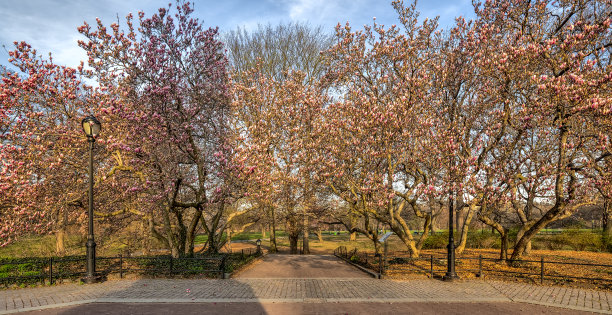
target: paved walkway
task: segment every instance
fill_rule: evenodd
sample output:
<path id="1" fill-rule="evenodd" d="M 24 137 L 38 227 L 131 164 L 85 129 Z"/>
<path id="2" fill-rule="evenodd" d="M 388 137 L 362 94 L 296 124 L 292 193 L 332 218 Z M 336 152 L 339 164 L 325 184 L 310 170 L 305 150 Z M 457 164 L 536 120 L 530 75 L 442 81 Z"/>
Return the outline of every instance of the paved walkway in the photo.
<path id="1" fill-rule="evenodd" d="M 475 302 L 500 312 L 488 312 L 492 314 L 508 313 L 502 310 L 509 309 L 516 313 L 524 309 L 527 313 L 542 312 L 561 314 L 569 310 L 573 312 L 584 311 L 612 314 L 612 292 L 572 288 L 540 286 L 513 282 L 470 280 L 448 283 L 437 280 L 422 280 L 400 281 L 375 279 L 332 256 L 303 256 L 269 255 L 261 261 L 256 263 L 231 279 L 161 279 L 115 280 L 90 285 L 66 284 L 44 287 L 9 290 L 0 290 L 0 314 L 44 309 L 58 314 L 71 309 L 77 314 L 102 303 L 115 303 L 102 307 L 110 308 L 109 314 L 140 308 L 132 304 L 142 305 L 142 311 L 155 303 L 184 303 L 192 305 L 191 309 L 197 310 L 196 304 L 206 303 L 210 306 L 220 303 L 237 314 L 252 313 L 266 313 L 270 309 L 310 310 L 304 312 L 325 313 L 334 306 L 346 305 L 346 310 L 356 310 L 358 314 L 369 308 L 383 307 L 380 311 L 395 313 L 389 303 L 408 305 L 432 305 L 433 310 L 455 309 L 452 305 L 462 305 L 457 313 L 473 313 L 476 309 Z M 539 309 L 535 305 L 556 307 Z M 287 304 L 283 307 L 270 305 L 278 303 Z M 364 306 L 358 309 L 351 305 L 357 304 Z M 161 307 L 157 313 L 163 313 Z"/>
<path id="2" fill-rule="evenodd" d="M 252 266 L 234 276 L 234 278 L 301 278 L 305 279 L 322 278 L 371 278 L 371 276 L 332 255 L 291 255 L 269 254 Z"/>
<path id="3" fill-rule="evenodd" d="M 568 309 L 612 314 L 612 293 L 581 289 L 530 285 L 526 284 L 476 280 L 447 283 L 436 280 L 425 280 L 403 281 L 368 279 L 324 279 L 203 279 L 154 279 L 111 281 L 89 285 L 68 284 L 46 287 L 0 291 L 0 314 L 53 307 L 59 307 L 97 302 L 102 303 L 242 303 L 350 303 L 373 302 L 380 303 L 437 302 L 520 302 L 567 308 Z"/>

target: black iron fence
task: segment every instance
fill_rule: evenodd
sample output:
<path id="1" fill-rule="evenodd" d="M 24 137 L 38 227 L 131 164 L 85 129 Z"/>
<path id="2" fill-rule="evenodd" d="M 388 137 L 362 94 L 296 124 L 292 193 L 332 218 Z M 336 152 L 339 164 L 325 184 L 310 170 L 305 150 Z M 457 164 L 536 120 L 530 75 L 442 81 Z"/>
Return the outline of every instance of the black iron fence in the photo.
<path id="1" fill-rule="evenodd" d="M 349 250 L 344 246 L 340 246 L 334 250 L 334 255 L 336 256 L 360 265 L 366 268 L 382 274 L 381 269 L 383 256 L 371 252 L 361 251 L 357 249 Z"/>
<path id="2" fill-rule="evenodd" d="M 96 272 L 104 276 L 114 274 L 122 278 L 128 274 L 134 274 L 146 276 L 189 276 L 210 278 L 215 277 L 224 277 L 224 273 L 231 273 L 261 253 L 254 249 L 245 249 L 237 253 L 175 258 L 169 255 L 153 256 L 130 256 L 96 257 Z M 86 273 L 86 256 L 77 256 L 76 257 L 46 258 L 0 259 L 0 284 L 7 286 L 13 284 L 23 284 L 46 283 L 52 284 L 58 280 L 69 279 L 75 280 L 84 277 Z"/>
<path id="3" fill-rule="evenodd" d="M 486 275 L 507 276 L 527 278 L 543 284 L 546 279 L 556 282 L 569 282 L 580 280 L 596 283 L 608 288 L 612 288 L 612 265 L 608 264 L 579 263 L 547 260 L 543 257 L 539 260 L 507 260 L 503 262 L 495 258 L 480 257 L 464 257 L 456 258 L 456 273 L 470 274 L 477 277 L 482 277 Z M 342 245 L 333 252 L 336 256 L 377 272 L 382 275 L 416 273 L 424 274 L 432 278 L 441 278 L 447 272 L 447 258 L 430 255 L 414 258 L 410 258 L 407 252 L 396 252 L 390 253 L 386 256 L 357 250 L 358 249 L 348 250 Z M 582 272 L 578 273 L 573 268 L 583 268 Z"/>

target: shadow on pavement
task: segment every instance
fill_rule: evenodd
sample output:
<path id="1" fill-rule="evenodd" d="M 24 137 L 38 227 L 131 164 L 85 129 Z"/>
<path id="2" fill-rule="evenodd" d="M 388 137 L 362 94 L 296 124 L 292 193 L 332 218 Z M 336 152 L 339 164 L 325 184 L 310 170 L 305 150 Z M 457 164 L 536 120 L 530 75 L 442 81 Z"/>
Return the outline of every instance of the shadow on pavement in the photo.
<path id="1" fill-rule="evenodd" d="M 413 303 L 262 303 L 127 303 L 95 303 L 77 306 L 21 313 L 25 315 L 39 314 L 62 315 L 99 314 L 227 314 L 324 314 L 464 314 L 489 314 L 493 315 L 506 314 L 590 314 L 592 313 L 537 305 L 514 303 L 425 303 L 415 302 Z"/>

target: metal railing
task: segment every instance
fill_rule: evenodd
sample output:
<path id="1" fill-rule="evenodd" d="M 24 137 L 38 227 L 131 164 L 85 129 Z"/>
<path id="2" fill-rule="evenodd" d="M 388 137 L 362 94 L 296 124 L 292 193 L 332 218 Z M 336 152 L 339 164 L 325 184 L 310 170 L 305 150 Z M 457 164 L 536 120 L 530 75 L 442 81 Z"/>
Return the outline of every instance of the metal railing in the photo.
<path id="1" fill-rule="evenodd" d="M 225 273 L 233 271 L 241 266 L 252 257 L 258 257 L 261 253 L 253 249 L 246 249 L 236 253 L 207 256 L 186 257 L 174 258 L 168 255 L 156 256 L 128 256 L 96 257 L 96 272 L 104 276 L 117 273 L 121 279 L 127 274 L 135 274 L 149 276 L 193 276 L 210 278 L 211 277 L 224 277 Z M 38 258 L 6 259 L 0 260 L 0 284 L 7 286 L 11 284 L 47 283 L 51 284 L 61 279 L 78 279 L 84 277 L 86 272 L 86 256 L 60 258 Z"/>
<path id="2" fill-rule="evenodd" d="M 608 264 L 579 263 L 547 260 L 543 257 L 539 260 L 507 260 L 503 262 L 496 258 L 486 258 L 481 255 L 477 257 L 466 257 L 456 258 L 456 269 L 458 273 L 471 273 L 478 277 L 482 277 L 486 274 L 530 278 L 542 284 L 546 280 L 552 280 L 557 281 L 571 279 L 602 283 L 608 286 L 612 286 L 612 276 L 608 277 L 596 276 L 596 274 L 603 275 L 612 275 L 612 265 Z M 390 272 L 401 273 L 418 273 L 427 275 L 431 278 L 440 278 L 447 272 L 447 258 L 431 255 L 414 258 L 407 257 L 407 253 L 401 252 L 389 253 L 385 258 L 383 254 L 379 257 L 372 253 L 355 250 L 348 250 L 343 245 L 334 251 L 334 255 L 378 272 L 383 276 Z M 553 271 L 550 267 L 556 265 L 587 267 L 593 276 L 577 276 L 570 271 L 563 273 Z M 503 266 L 498 265 L 502 262 Z"/>

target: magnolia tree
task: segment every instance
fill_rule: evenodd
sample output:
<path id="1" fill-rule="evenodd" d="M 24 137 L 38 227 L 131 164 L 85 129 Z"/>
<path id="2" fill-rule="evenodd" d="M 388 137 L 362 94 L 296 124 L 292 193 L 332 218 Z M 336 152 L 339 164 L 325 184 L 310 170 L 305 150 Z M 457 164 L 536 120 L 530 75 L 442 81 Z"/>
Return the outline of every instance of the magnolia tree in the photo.
<path id="1" fill-rule="evenodd" d="M 325 84 L 339 94 L 339 100 L 326 108 L 321 133 L 325 140 L 319 148 L 318 176 L 325 181 L 331 190 L 348 205 L 346 218 L 361 217 L 364 223 L 352 226 L 351 230 L 366 234 L 376 245 L 378 239 L 377 222 L 383 222 L 391 228 L 406 245 L 412 256 L 418 256 L 423 240 L 427 237 L 434 209 L 439 210 L 437 202 L 430 202 L 442 197 L 434 188 L 440 183 L 439 179 L 445 169 L 438 157 L 430 155 L 432 123 L 431 112 L 426 111 L 431 100 L 428 94 L 432 87 L 430 69 L 439 35 L 436 31 L 438 22 L 426 20 L 419 25 L 416 6 L 405 7 L 399 0 L 392 3 L 399 15 L 404 31 L 395 25 L 388 28 L 375 23 L 361 31 L 353 31 L 348 24 L 344 27 L 337 26 L 337 44 L 326 53 L 329 66 Z M 419 240 L 414 240 L 413 235 L 406 221 L 404 211 L 411 211 L 422 220 L 424 232 Z"/>
<path id="2" fill-rule="evenodd" d="M 263 208 L 278 214 L 285 220 L 290 243 L 291 253 L 296 253 L 299 234 L 303 229 L 302 222 L 309 222 L 300 218 L 309 215 L 308 208 L 313 206 L 312 163 L 316 163 L 311 154 L 313 146 L 319 145 L 321 139 L 316 137 L 315 126 L 321 126 L 317 121 L 324 103 L 321 94 L 315 87 L 304 84 L 304 73 L 297 71 L 287 74 L 287 78 L 279 82 L 263 73 L 258 67 L 249 71 L 235 87 L 235 100 L 236 126 L 241 136 L 242 146 L 250 164 L 250 169 L 254 170 L 253 179 L 256 184 L 251 186 L 252 199 Z M 274 216 L 271 221 L 275 224 Z"/>
<path id="3" fill-rule="evenodd" d="M 85 183 L 87 178 L 86 139 L 79 123 L 86 113 L 98 111 L 105 98 L 99 91 L 81 82 L 82 70 L 56 65 L 51 58 L 46 59 L 36 56 L 36 52 L 28 43 L 15 43 L 15 50 L 9 52 L 11 63 L 20 71 L 3 73 L 0 85 L 0 159 L 2 163 L 0 170 L 0 205 L 2 222 L 0 226 L 2 245 L 6 245 L 20 235 L 53 232 L 57 233 L 57 253 L 64 253 L 64 240 L 68 226 L 79 224 L 81 232 L 85 232 L 87 189 Z M 103 144 L 96 149 L 96 167 L 98 170 L 107 158 Z M 97 200 L 96 209 L 106 213 L 108 203 L 102 193 Z M 95 189 L 100 192 L 113 190 L 110 185 L 105 186 L 97 180 Z M 99 115 L 100 120 L 106 121 L 106 115 Z M 112 196 L 116 202 L 118 196 Z"/>
<path id="4" fill-rule="evenodd" d="M 610 110 L 609 93 L 610 69 L 608 64 L 610 35 L 610 7 L 601 1 L 551 3 L 547 1 L 517 4 L 505 1 L 489 1 L 475 10 L 478 17 L 473 25 L 474 41 L 481 42 L 478 63 L 480 81 L 486 83 L 479 92 L 482 100 L 493 100 L 499 111 L 498 117 L 490 122 L 496 127 L 487 143 L 477 159 L 478 179 L 471 184 L 477 197 L 481 194 L 479 219 L 499 230 L 503 237 L 505 227 L 490 216 L 493 207 L 500 207 L 503 202 L 510 202 L 520 220 L 521 228 L 512 255 L 513 260 L 523 255 L 532 237 L 549 223 L 570 215 L 579 207 L 594 202 L 593 181 L 587 177 L 593 165 L 584 153 L 585 148 L 596 161 L 606 160 L 609 153 L 609 138 L 593 127 L 601 124 Z M 538 216 L 533 211 L 535 201 L 552 205 Z"/>
<path id="5" fill-rule="evenodd" d="M 303 242 L 303 252 L 309 253 L 309 223 L 314 214 L 311 210 L 315 208 L 315 197 L 317 186 L 314 182 L 309 164 L 312 160 L 311 153 L 307 146 L 312 144 L 312 134 L 316 113 L 310 113 L 308 107 L 299 98 L 301 93 L 307 89 L 313 89 L 324 72 L 324 64 L 321 57 L 321 51 L 326 50 L 331 44 L 331 37 L 320 27 L 313 28 L 306 24 L 293 23 L 274 26 L 259 26 L 257 30 L 248 32 L 242 28 L 231 32 L 224 37 L 228 50 L 228 54 L 232 67 L 232 77 L 238 87 L 236 109 L 239 114 L 239 120 L 248 121 L 256 121 L 266 115 L 286 122 L 258 127 L 271 127 L 265 132 L 268 136 L 286 141 L 286 145 L 291 145 L 293 153 L 300 151 L 299 157 L 286 166 L 285 173 L 299 172 L 300 180 L 290 180 L 287 176 L 282 180 L 274 182 L 283 193 L 277 194 L 268 194 L 257 202 L 264 209 L 273 227 L 271 236 L 272 250 L 276 247 L 275 242 L 276 208 L 272 204 L 282 205 L 285 210 L 278 214 L 287 222 L 293 244 L 297 251 L 297 236 L 302 232 Z M 274 106 L 276 96 L 286 98 L 280 102 L 289 102 L 283 89 L 286 84 L 298 98 L 294 100 L 295 104 L 286 104 L 293 112 Z M 250 93 L 248 98 L 260 98 L 252 104 L 245 104 L 244 93 L 246 87 L 261 89 L 262 94 Z M 254 136 L 247 132 L 244 139 L 260 137 L 261 134 Z M 260 166 L 261 171 L 271 170 Z M 265 160 L 274 164 L 270 159 Z M 275 150 L 275 146 L 268 149 Z"/>
<path id="6" fill-rule="evenodd" d="M 223 243 L 222 235 L 226 225 L 239 215 L 248 212 L 250 208 L 238 207 L 234 203 L 241 197 L 238 177 L 248 175 L 243 167 L 244 161 L 235 158 L 232 145 L 232 131 L 228 128 L 230 103 L 227 61 L 223 53 L 223 45 L 217 38 L 217 28 L 204 29 L 192 16 L 193 8 L 189 3 L 178 2 L 174 15 L 170 6 L 147 18 L 139 12 L 139 26 L 136 32 L 131 14 L 126 17 L 127 31 L 122 31 L 116 22 L 107 29 L 99 19 L 95 29 L 86 23 L 78 29 L 89 40 L 78 43 L 89 55 L 89 64 L 93 69 L 94 76 L 119 102 L 105 109 L 118 118 L 113 126 L 124 133 L 127 137 L 109 139 L 108 146 L 117 151 L 133 180 L 123 182 L 130 186 L 127 190 L 138 201 L 139 211 L 148 224 L 150 233 L 171 250 L 173 256 L 190 255 L 194 253 L 194 238 L 201 228 L 208 234 L 207 250 L 217 252 Z"/>

